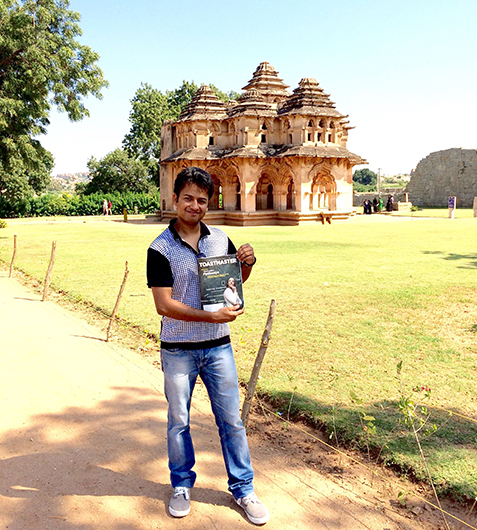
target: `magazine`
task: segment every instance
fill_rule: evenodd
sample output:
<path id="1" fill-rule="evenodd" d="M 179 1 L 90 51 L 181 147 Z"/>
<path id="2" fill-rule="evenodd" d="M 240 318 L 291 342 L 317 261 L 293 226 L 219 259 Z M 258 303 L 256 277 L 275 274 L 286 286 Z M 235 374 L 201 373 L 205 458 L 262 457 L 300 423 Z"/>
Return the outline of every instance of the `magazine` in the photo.
<path id="1" fill-rule="evenodd" d="M 216 311 L 223 307 L 238 305 L 242 308 L 244 304 L 241 270 L 241 264 L 235 254 L 205 258 L 198 258 L 198 264 L 202 309 L 212 312 Z"/>

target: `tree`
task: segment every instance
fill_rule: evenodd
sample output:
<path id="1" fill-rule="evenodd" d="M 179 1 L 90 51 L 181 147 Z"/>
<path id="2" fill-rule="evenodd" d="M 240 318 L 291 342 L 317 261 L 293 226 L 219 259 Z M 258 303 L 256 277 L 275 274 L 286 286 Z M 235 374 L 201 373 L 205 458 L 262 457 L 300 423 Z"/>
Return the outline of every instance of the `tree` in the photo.
<path id="1" fill-rule="evenodd" d="M 178 119 L 181 113 L 190 102 L 195 95 L 199 87 L 193 82 L 188 82 L 184 80 L 180 87 L 172 91 L 166 91 L 167 100 L 171 115 L 170 118 L 174 119 Z"/>
<path id="2" fill-rule="evenodd" d="M 53 163 L 53 156 L 42 147 L 37 137 L 46 133 L 52 105 L 66 113 L 71 121 L 78 121 L 89 115 L 83 101 L 89 94 L 101 99 L 101 90 L 108 84 L 96 63 L 99 57 L 87 46 L 78 43 L 77 39 L 82 33 L 79 26 L 80 14 L 68 9 L 70 0 L 0 0 L 0 193 L 11 199 L 24 197 L 44 190 L 48 184 Z"/>
<path id="3" fill-rule="evenodd" d="M 129 156 L 136 158 L 147 164 L 151 176 L 157 183 L 159 174 L 158 165 L 160 158 L 160 140 L 162 123 L 168 119 L 177 119 L 182 111 L 195 94 L 198 88 L 194 83 L 183 82 L 182 86 L 173 91 L 168 91 L 164 94 L 147 84 L 142 84 L 131 101 L 132 108 L 129 117 L 131 125 L 130 131 L 126 134 L 122 143 Z"/>
<path id="4" fill-rule="evenodd" d="M 153 193 L 157 190 L 148 175 L 147 167 L 142 161 L 129 157 L 127 152 L 119 148 L 107 154 L 102 160 L 98 160 L 93 157 L 89 160 L 87 165 L 92 177 L 91 181 L 84 186 L 76 186 L 77 193 L 87 195 L 100 192 L 103 193 L 111 193 L 115 192 L 124 193 L 128 192 L 139 193 Z"/>
<path id="5" fill-rule="evenodd" d="M 160 139 L 162 123 L 168 119 L 178 119 L 181 113 L 190 102 L 198 90 L 198 86 L 193 82 L 184 81 L 180 87 L 172 91 L 168 91 L 164 94 L 147 84 L 142 84 L 131 101 L 132 108 L 129 117 L 131 125 L 130 131 L 126 134 L 122 144 L 129 156 L 137 158 L 147 164 L 151 178 L 157 183 L 159 178 L 158 164 L 160 160 Z M 236 99 L 240 96 L 235 92 L 224 93 L 214 86 L 210 85 L 217 97 L 226 102 L 232 99 Z"/>
<path id="6" fill-rule="evenodd" d="M 210 87 L 218 98 L 227 103 L 230 101 L 235 101 L 239 99 L 241 95 L 235 91 L 231 90 L 231 91 L 225 93 L 223 92 L 212 84 L 209 84 Z"/>
<path id="7" fill-rule="evenodd" d="M 377 184 L 377 174 L 367 168 L 363 168 L 365 169 L 356 170 L 353 175 L 353 182 L 356 183 L 354 187 L 356 191 L 375 191 Z"/>
<path id="8" fill-rule="evenodd" d="M 34 192 L 40 192 L 45 190 L 50 181 L 50 173 L 54 165 L 54 159 L 52 153 L 42 147 L 39 141 L 20 137 L 19 141 L 31 141 L 32 145 L 31 156 L 31 160 L 24 161 L 17 153 L 13 152 L 9 153 L 2 149 L 2 139 L 0 134 L 0 196 L 4 196 L 10 203 L 14 203 L 18 201 L 32 196 Z M 9 164 L 2 165 L 4 155 L 9 156 Z"/>

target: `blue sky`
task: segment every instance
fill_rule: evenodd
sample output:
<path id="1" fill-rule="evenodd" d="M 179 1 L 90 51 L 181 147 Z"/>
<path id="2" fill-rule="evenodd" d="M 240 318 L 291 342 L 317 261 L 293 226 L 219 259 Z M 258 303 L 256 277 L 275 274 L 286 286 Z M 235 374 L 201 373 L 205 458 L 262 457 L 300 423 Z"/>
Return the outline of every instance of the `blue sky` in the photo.
<path id="1" fill-rule="evenodd" d="M 129 129 L 130 101 L 143 81 L 162 91 L 176 89 L 184 80 L 215 85 L 223 91 L 242 90 L 261 61 L 269 61 L 292 91 L 303 77 L 315 78 L 342 114 L 348 114 L 354 129 L 349 132 L 348 149 L 368 160 L 370 169 L 386 174 L 407 173 L 431 152 L 456 147 L 477 149 L 475 129 L 477 121 L 477 0 L 293 0 L 263 0 L 232 2 L 181 0 L 70 0 L 70 7 L 81 14 L 82 42 L 101 55 L 99 64 L 110 84 L 101 101 L 89 97 L 86 104 L 92 116 L 78 123 L 71 123 L 64 114 L 52 112 L 48 135 L 42 138 L 42 144 L 54 154 L 56 163 L 53 173 L 86 171 L 86 164 L 91 155 L 100 158 L 119 146 Z"/>

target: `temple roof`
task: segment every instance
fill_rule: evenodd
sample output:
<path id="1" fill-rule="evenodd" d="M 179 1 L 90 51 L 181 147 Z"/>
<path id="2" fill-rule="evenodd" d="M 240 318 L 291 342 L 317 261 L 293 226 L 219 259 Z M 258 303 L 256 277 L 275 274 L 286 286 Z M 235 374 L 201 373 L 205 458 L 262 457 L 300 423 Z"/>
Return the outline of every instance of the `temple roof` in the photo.
<path id="1" fill-rule="evenodd" d="M 281 101 L 290 95 L 286 89 L 290 87 L 284 83 L 283 80 L 278 77 L 278 72 L 267 62 L 262 62 L 255 71 L 251 80 L 241 89 L 246 91 L 251 90 L 258 90 L 264 97 L 266 102 L 274 102 Z"/>
<path id="2" fill-rule="evenodd" d="M 216 96 L 209 86 L 203 84 L 198 90 L 190 102 L 185 108 L 177 121 L 184 121 L 206 119 L 210 119 L 219 120 L 227 117 L 225 103 Z"/>
<path id="3" fill-rule="evenodd" d="M 238 104 L 235 105 L 227 109 L 227 114 L 231 117 L 236 117 L 246 115 L 254 115 L 266 117 L 276 116 L 276 112 L 272 109 L 270 104 L 266 102 L 264 97 L 259 90 L 249 89 L 239 99 Z"/>
<path id="4" fill-rule="evenodd" d="M 363 158 L 349 151 L 343 147 L 331 144 L 317 146 L 303 145 L 285 146 L 274 154 L 267 152 L 267 156 L 274 156 L 278 158 L 285 157 L 300 157 L 327 158 L 343 158 L 349 160 L 352 165 L 364 164 L 368 163 Z"/>
<path id="5" fill-rule="evenodd" d="M 329 100 L 329 94 L 325 94 L 323 90 L 315 79 L 311 78 L 303 78 L 300 82 L 298 87 L 293 91 L 293 95 L 280 104 L 278 111 L 278 115 L 290 115 L 297 114 L 315 116 L 326 116 L 344 118 L 346 117 L 339 113 L 334 106 L 334 102 Z"/>
<path id="6" fill-rule="evenodd" d="M 333 145 L 315 146 L 276 146 L 263 145 L 256 147 L 239 146 L 235 148 L 219 149 L 215 147 L 211 148 L 187 148 L 178 150 L 165 160 L 160 163 L 171 162 L 177 160 L 200 160 L 230 158 L 273 158 L 296 157 L 308 157 L 329 159 L 330 158 L 340 158 L 349 160 L 352 165 L 367 164 L 366 160 L 342 147 Z"/>

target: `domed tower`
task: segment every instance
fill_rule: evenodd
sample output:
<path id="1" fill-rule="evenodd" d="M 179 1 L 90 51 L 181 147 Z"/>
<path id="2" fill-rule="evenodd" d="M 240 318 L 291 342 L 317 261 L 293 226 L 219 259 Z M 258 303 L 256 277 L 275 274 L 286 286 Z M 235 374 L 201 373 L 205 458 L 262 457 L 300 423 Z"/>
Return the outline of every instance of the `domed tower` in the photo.
<path id="1" fill-rule="evenodd" d="M 182 112 L 177 122 L 204 120 L 220 120 L 226 117 L 225 108 L 225 103 L 217 97 L 208 85 L 202 85 L 198 90 L 190 102 Z"/>
<path id="2" fill-rule="evenodd" d="M 222 134 L 222 124 L 227 117 L 226 106 L 214 93 L 208 85 L 202 85 L 176 121 L 171 119 L 164 122 L 161 131 L 161 152 L 160 185 L 162 200 L 162 210 L 173 210 L 172 194 L 174 181 L 179 169 L 185 165 L 198 165 L 197 161 L 206 161 L 215 157 L 215 150 L 226 142 L 226 138 Z M 219 204 L 219 198 L 218 193 L 213 196 L 213 206 Z"/>
<path id="3" fill-rule="evenodd" d="M 191 151 L 195 150 L 194 157 L 201 156 L 209 159 L 208 146 L 215 146 L 221 130 L 220 124 L 227 116 L 225 103 L 219 99 L 207 85 L 202 85 L 176 121 L 172 120 L 165 121 L 161 133 L 161 160 L 174 160 L 181 157 L 186 158 Z"/>
<path id="4" fill-rule="evenodd" d="M 345 147 L 348 135 L 347 131 L 352 128 L 348 126 L 347 117 L 337 111 L 334 104 L 329 98 L 329 94 L 325 94 L 323 90 L 314 78 L 303 78 L 300 82 L 298 87 L 293 91 L 293 95 L 286 99 L 279 107 L 277 111 L 279 116 L 287 116 L 292 123 L 289 140 L 289 144 L 302 144 L 307 145 L 330 144 Z"/>
<path id="5" fill-rule="evenodd" d="M 275 106 L 289 96 L 287 89 L 289 86 L 284 83 L 278 76 L 278 72 L 267 62 L 262 62 L 255 71 L 252 78 L 247 85 L 241 89 L 245 91 L 252 90 L 258 90 L 264 98 L 265 102 L 270 103 Z"/>

